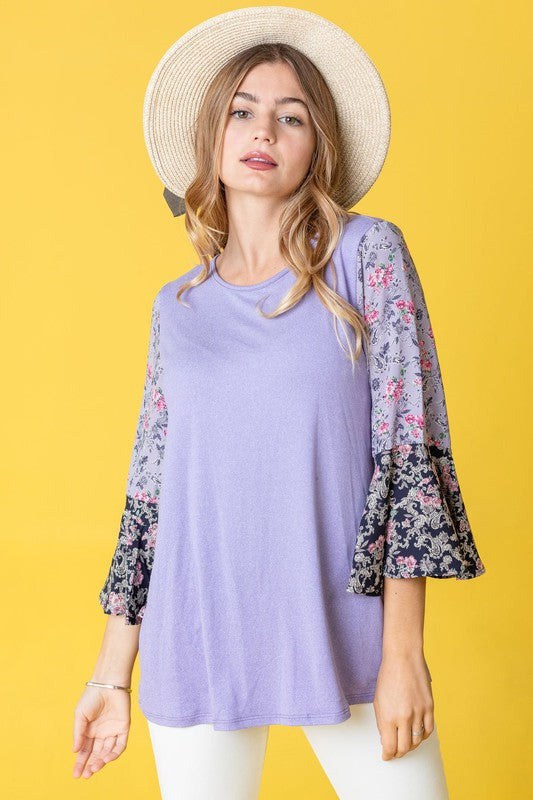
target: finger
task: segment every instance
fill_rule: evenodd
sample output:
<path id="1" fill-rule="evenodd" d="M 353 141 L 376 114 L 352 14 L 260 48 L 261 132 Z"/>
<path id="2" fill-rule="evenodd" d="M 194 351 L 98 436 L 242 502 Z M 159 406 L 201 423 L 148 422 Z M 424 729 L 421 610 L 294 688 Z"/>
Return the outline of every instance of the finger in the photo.
<path id="1" fill-rule="evenodd" d="M 432 709 L 430 709 L 425 712 L 423 719 L 424 725 L 424 739 L 429 738 L 434 729 L 434 713 Z"/>
<path id="2" fill-rule="evenodd" d="M 93 740 L 86 736 L 84 736 L 78 750 L 78 754 L 73 769 L 73 776 L 79 778 L 82 774 L 89 758 L 92 752 Z"/>
<path id="3" fill-rule="evenodd" d="M 103 739 L 99 738 L 90 739 L 91 743 L 91 751 L 87 759 L 81 776 L 89 779 L 98 768 L 97 764 L 99 760 L 98 752 L 101 748 Z"/>
<path id="4" fill-rule="evenodd" d="M 84 771 L 81 776 L 85 778 L 90 778 L 97 769 L 96 763 L 92 757 L 87 761 Z"/>
<path id="5" fill-rule="evenodd" d="M 389 760 L 395 757 L 398 745 L 398 734 L 397 727 L 395 723 L 390 722 L 382 724 L 380 731 L 381 731 L 382 753 L 382 760 Z"/>
<path id="6" fill-rule="evenodd" d="M 397 758 L 401 757 L 410 751 L 413 743 L 412 736 L 412 716 L 401 718 L 398 724 L 398 733 L 397 737 L 398 741 L 396 755 Z"/>
<path id="7" fill-rule="evenodd" d="M 117 759 L 125 749 L 128 737 L 128 733 L 126 733 L 95 740 L 95 744 L 91 758 L 88 762 L 86 776 L 90 776 L 112 761 Z"/>
<path id="8" fill-rule="evenodd" d="M 110 736 L 108 737 L 95 739 L 92 753 L 86 767 L 91 775 L 100 770 L 104 766 L 106 762 L 105 758 L 109 752 L 115 746 L 116 740 L 116 736 Z"/>
<path id="9" fill-rule="evenodd" d="M 109 763 L 110 761 L 114 760 L 120 756 L 125 749 L 127 741 L 128 735 L 127 733 L 116 736 L 116 743 L 112 749 L 104 756 L 103 756 L 105 763 Z"/>
<path id="10" fill-rule="evenodd" d="M 425 726 L 422 717 L 415 718 L 412 723 L 411 730 L 411 745 L 410 749 L 413 750 L 422 742 L 425 736 Z"/>

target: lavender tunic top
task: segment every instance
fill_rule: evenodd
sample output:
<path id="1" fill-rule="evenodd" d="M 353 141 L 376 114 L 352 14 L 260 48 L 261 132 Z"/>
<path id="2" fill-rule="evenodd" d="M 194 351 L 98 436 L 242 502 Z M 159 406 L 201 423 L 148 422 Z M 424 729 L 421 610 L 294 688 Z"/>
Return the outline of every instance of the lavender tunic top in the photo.
<path id="1" fill-rule="evenodd" d="M 160 288 L 153 302 L 146 378 L 127 482 L 125 506 L 108 576 L 98 598 L 105 613 L 124 615 L 126 624 L 141 624 L 139 708 L 148 720 L 176 728 L 210 722 L 216 731 L 270 724 L 299 725 L 338 723 L 350 717 L 349 704 L 372 702 L 381 658 L 383 627 L 383 577 L 475 578 L 485 572 L 470 529 L 453 462 L 445 400 L 435 342 L 419 277 L 400 229 L 389 220 L 352 213 L 333 256 L 337 274 L 336 290 L 364 316 L 372 338 L 353 370 L 336 337 L 332 317 L 312 289 L 291 309 L 272 319 L 262 318 L 255 309 L 273 310 L 296 279 L 288 267 L 260 283 L 243 287 L 222 280 L 213 257 L 208 278 L 182 295 L 189 308 L 175 300 L 178 287 L 201 271 L 201 264 Z M 330 264 L 324 278 L 333 289 Z"/>

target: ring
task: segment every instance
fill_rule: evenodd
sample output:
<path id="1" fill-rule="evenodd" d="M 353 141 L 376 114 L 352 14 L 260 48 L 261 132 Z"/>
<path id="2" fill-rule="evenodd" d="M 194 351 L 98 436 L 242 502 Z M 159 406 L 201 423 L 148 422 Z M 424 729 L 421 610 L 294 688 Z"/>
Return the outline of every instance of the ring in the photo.
<path id="1" fill-rule="evenodd" d="M 424 729 L 424 725 L 422 725 L 422 729 L 419 731 L 414 731 L 416 730 L 412 729 L 412 735 L 415 736 L 421 736 L 423 733 Z"/>

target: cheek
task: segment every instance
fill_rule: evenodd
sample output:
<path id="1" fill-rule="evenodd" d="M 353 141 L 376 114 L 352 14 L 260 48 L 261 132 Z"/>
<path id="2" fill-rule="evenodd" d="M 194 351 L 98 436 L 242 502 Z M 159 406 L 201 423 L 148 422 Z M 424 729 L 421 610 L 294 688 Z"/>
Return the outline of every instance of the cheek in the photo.
<path id="1" fill-rule="evenodd" d="M 228 168 L 239 159 L 242 148 L 240 144 L 238 135 L 232 127 L 229 125 L 224 134 L 222 158 L 222 168 Z"/>
<path id="2" fill-rule="evenodd" d="M 224 138 L 224 149 L 229 152 L 235 152 L 238 148 L 239 134 L 234 125 L 233 127 L 230 122 L 226 128 Z"/>
<path id="3" fill-rule="evenodd" d="M 304 141 L 300 142 L 298 146 L 294 151 L 294 165 L 298 167 L 301 171 L 307 169 L 311 160 L 314 148 L 314 142 L 308 139 Z"/>

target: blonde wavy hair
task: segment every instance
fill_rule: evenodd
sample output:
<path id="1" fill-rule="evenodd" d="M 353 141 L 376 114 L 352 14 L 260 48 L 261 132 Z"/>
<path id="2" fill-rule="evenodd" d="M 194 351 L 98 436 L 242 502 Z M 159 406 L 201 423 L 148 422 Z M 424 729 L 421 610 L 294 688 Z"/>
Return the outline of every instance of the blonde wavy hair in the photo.
<path id="1" fill-rule="evenodd" d="M 337 340 L 352 363 L 352 370 L 361 353 L 362 337 L 368 343 L 368 330 L 364 319 L 353 306 L 335 291 L 337 280 L 335 266 L 331 258 L 351 214 L 335 202 L 330 195 L 335 192 L 340 176 L 338 156 L 341 144 L 338 128 L 335 102 L 322 75 L 312 62 L 300 51 L 284 43 L 262 43 L 238 53 L 217 74 L 209 86 L 198 115 L 195 136 L 196 175 L 185 193 L 185 227 L 193 245 L 200 257 L 203 268 L 195 277 L 180 286 L 176 298 L 180 303 L 182 293 L 207 279 L 212 256 L 224 249 L 228 238 L 228 217 L 224 186 L 219 177 L 225 127 L 234 95 L 248 71 L 262 62 L 286 62 L 294 69 L 306 97 L 317 140 L 309 172 L 300 185 L 285 202 L 280 218 L 279 245 L 281 254 L 297 279 L 275 310 L 269 313 L 256 309 L 264 318 L 273 318 L 294 306 L 312 287 L 325 307 L 332 313 Z M 333 289 L 324 281 L 323 272 L 330 261 L 333 273 Z M 338 336 L 337 320 L 341 325 L 348 343 L 347 352 Z M 347 333 L 345 322 L 352 327 L 355 335 L 355 349 Z"/>

